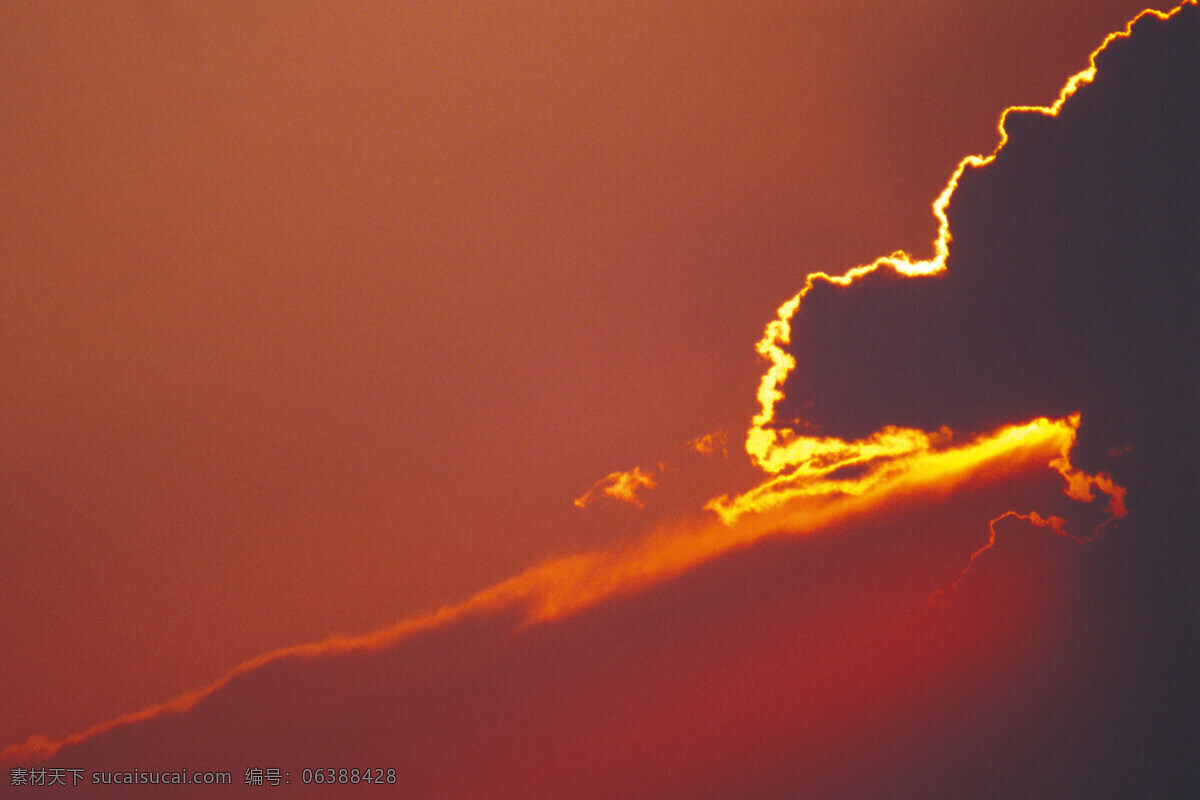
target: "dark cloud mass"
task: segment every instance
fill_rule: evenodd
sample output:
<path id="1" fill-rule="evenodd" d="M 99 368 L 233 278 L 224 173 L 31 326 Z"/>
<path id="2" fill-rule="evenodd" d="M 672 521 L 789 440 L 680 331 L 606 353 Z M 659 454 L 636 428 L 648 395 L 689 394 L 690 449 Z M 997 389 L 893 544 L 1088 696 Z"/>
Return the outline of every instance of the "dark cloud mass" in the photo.
<path id="1" fill-rule="evenodd" d="M 966 171 L 948 211 L 953 237 L 947 273 L 936 280 L 906 281 L 882 272 L 845 289 L 821 284 L 801 307 L 796 332 L 796 366 L 780 416 L 801 416 L 841 436 L 860 436 L 886 423 L 982 430 L 1015 418 L 1082 411 L 1089 429 L 1104 423 L 1105 446 L 1130 443 L 1131 425 L 1174 425 L 1195 385 L 1197 206 L 1198 118 L 1194 8 L 1170 24 L 1144 17 L 1130 40 L 1116 40 L 1096 58 L 1100 77 L 1073 96 L 1057 118 L 1029 112 L 1008 114 L 1009 141 L 991 166 Z"/>
<path id="2" fill-rule="evenodd" d="M 1103 700 L 1104 733 L 1075 731 L 1079 745 L 1106 754 L 1106 768 L 1134 785 L 1138 772 L 1182 792 L 1184 765 L 1196 760 L 1196 571 L 1200 561 L 1194 516 L 1200 446 L 1198 368 L 1200 364 L 1200 144 L 1200 15 L 1192 4 L 1167 23 L 1143 17 L 1128 40 L 1116 40 L 1097 57 L 1098 78 L 1069 101 L 1056 118 L 1028 112 L 1008 115 L 1009 141 L 992 165 L 965 173 L 948 212 L 954 238 L 945 276 L 912 282 L 881 276 L 847 288 L 823 287 L 802 307 L 795 370 L 781 416 L 802 415 L 841 435 L 861 435 L 885 422 L 981 431 L 1008 419 L 1082 412 L 1075 462 L 1085 468 L 1107 470 L 1129 489 L 1130 514 L 1096 550 L 1095 603 L 1086 616 L 1094 656 L 1079 666 L 1122 675 L 1122 696 Z"/>
<path id="3" fill-rule="evenodd" d="M 375 650 L 280 659 L 239 676 L 191 710 L 122 726 L 60 751 L 47 763 L 73 769 L 230 769 L 236 786 L 219 797 L 284 791 L 240 786 L 246 766 L 289 769 L 294 797 L 304 767 L 395 767 L 400 791 L 383 787 L 322 787 L 311 796 L 768 798 L 937 797 L 1196 797 L 1196 500 L 1200 230 L 1200 12 L 1191 4 L 1167 22 L 1147 18 L 1097 57 L 1098 77 L 1069 101 L 1057 118 L 1016 112 L 1007 119 L 1010 141 L 993 164 L 966 173 L 948 211 L 954 238 L 945 276 L 902 280 L 879 274 L 847 288 L 815 288 L 796 317 L 794 371 L 779 418 L 802 417 L 837 436 L 865 435 L 885 423 L 979 431 L 1035 416 L 1081 412 L 1079 459 L 1085 467 L 1108 470 L 1129 488 L 1129 515 L 1101 539 L 1084 547 L 1007 520 L 998 541 L 945 606 L 927 607 L 929 591 L 952 580 L 987 528 L 977 511 L 1058 494 L 1057 475 L 1031 475 L 869 515 L 819 537 L 767 539 L 635 595 L 614 599 L 557 622 L 522 627 L 505 611 L 482 612 Z M 129 787 L 89 788 L 87 797 L 161 796 Z"/>

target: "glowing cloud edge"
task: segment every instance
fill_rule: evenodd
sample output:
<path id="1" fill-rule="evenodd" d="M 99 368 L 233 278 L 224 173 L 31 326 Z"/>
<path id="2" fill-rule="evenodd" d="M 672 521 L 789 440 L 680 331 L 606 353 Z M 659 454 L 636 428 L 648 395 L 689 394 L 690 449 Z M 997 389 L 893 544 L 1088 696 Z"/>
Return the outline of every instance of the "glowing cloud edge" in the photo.
<path id="1" fill-rule="evenodd" d="M 1096 58 L 1113 41 L 1129 37 L 1138 21 L 1150 15 L 1164 22 L 1198 0 L 1188 0 L 1167 13 L 1147 8 L 1127 22 L 1123 30 L 1109 34 L 1089 56 L 1088 67 L 1069 77 L 1050 106 L 1010 106 L 1002 112 L 997 124 L 998 143 L 989 155 L 968 155 L 958 163 L 946 185 L 931 206 L 938 226 L 931 258 L 917 259 L 902 249 L 834 276 L 820 270 L 807 275 L 801 289 L 777 309 L 777 318 L 768 323 L 755 349 L 769 363 L 756 395 L 760 408 L 746 433 L 745 448 L 754 463 L 774 477 L 737 497 L 719 496 L 704 506 L 730 525 L 745 513 L 758 513 L 804 494 L 867 491 L 888 460 L 904 463 L 937 446 L 952 434 L 946 429 L 933 434 L 917 429 L 890 426 L 854 442 L 835 437 L 805 436 L 777 423 L 775 409 L 784 396 L 782 386 L 797 363 L 785 348 L 791 341 L 791 322 L 806 295 L 820 282 L 846 287 L 863 277 L 886 267 L 902 277 L 931 277 L 945 273 L 953 237 L 946 211 L 967 167 L 979 168 L 992 163 L 1008 141 L 1007 116 L 1015 112 L 1057 116 L 1065 103 L 1083 86 L 1094 81 L 1097 72 Z M 874 464 L 861 480 L 835 480 L 830 477 L 836 470 Z M 1081 473 L 1074 481 L 1110 487 L 1104 492 L 1112 497 L 1116 488 L 1109 475 L 1086 476 Z M 1067 493 L 1075 499 L 1083 499 L 1072 491 L 1069 479 Z"/>

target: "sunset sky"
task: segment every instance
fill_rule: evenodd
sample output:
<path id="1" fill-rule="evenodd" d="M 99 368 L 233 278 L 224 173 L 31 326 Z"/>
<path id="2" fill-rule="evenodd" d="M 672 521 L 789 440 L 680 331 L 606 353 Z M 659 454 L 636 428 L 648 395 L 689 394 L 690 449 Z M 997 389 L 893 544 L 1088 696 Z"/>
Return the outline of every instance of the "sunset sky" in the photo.
<path id="1" fill-rule="evenodd" d="M 1101 47 L 1144 8 L 1132 2 L 667 3 L 144 3 L 6 3 L 0 14 L 0 545 L 5 591 L 0 594 L 0 763 L 21 766 L 231 770 L 237 795 L 246 767 L 305 767 L 393 767 L 411 797 L 1174 797 L 1197 791 L 1197 506 L 1200 391 L 1200 11 L 1153 14 Z"/>

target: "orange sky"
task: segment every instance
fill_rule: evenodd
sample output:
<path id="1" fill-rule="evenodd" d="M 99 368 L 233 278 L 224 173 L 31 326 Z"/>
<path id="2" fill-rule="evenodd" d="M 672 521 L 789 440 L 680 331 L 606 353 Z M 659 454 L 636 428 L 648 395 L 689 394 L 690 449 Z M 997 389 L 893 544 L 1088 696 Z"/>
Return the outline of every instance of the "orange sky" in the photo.
<path id="1" fill-rule="evenodd" d="M 450 4 L 260 7 L 233 4 L 10 5 L 0 28 L 0 342 L 0 531 L 5 575 L 0 624 L 8 639 L 0 685 L 23 688 L 6 696 L 0 739 L 64 735 L 214 681 L 238 663 L 275 648 L 373 629 L 468 596 L 550 556 L 610 545 L 756 481 L 741 448 L 763 366 L 753 349 L 763 327 L 813 268 L 838 270 L 902 247 L 923 254 L 936 232 L 928 207 L 961 156 L 992 149 L 998 110 L 1015 103 L 1048 103 L 1101 39 L 1141 8 L 1126 2 L 1090 3 L 1084 19 L 1071 4 L 887 3 L 866 4 L 511 4 L 466 12 Z M 601 477 L 639 465 L 656 473 L 645 507 L 573 504 Z M 729 459 L 692 452 L 687 442 L 715 430 L 729 430 Z"/>

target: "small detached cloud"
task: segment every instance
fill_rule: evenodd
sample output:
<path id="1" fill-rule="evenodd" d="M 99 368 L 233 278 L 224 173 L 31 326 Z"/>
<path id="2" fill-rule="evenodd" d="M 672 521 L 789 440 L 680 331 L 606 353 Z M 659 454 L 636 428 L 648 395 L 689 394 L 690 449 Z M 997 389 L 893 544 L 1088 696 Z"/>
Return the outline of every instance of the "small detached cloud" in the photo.
<path id="1" fill-rule="evenodd" d="M 718 430 L 688 441 L 688 446 L 691 450 L 702 455 L 713 455 L 719 452 L 723 457 L 728 457 L 726 431 Z"/>
<path id="2" fill-rule="evenodd" d="M 597 481 L 582 495 L 574 500 L 574 505 L 584 510 L 597 501 L 608 498 L 643 508 L 646 502 L 637 494 L 642 490 L 653 490 L 658 485 L 650 473 L 635 466 L 632 470 L 625 472 L 614 472 Z"/>

